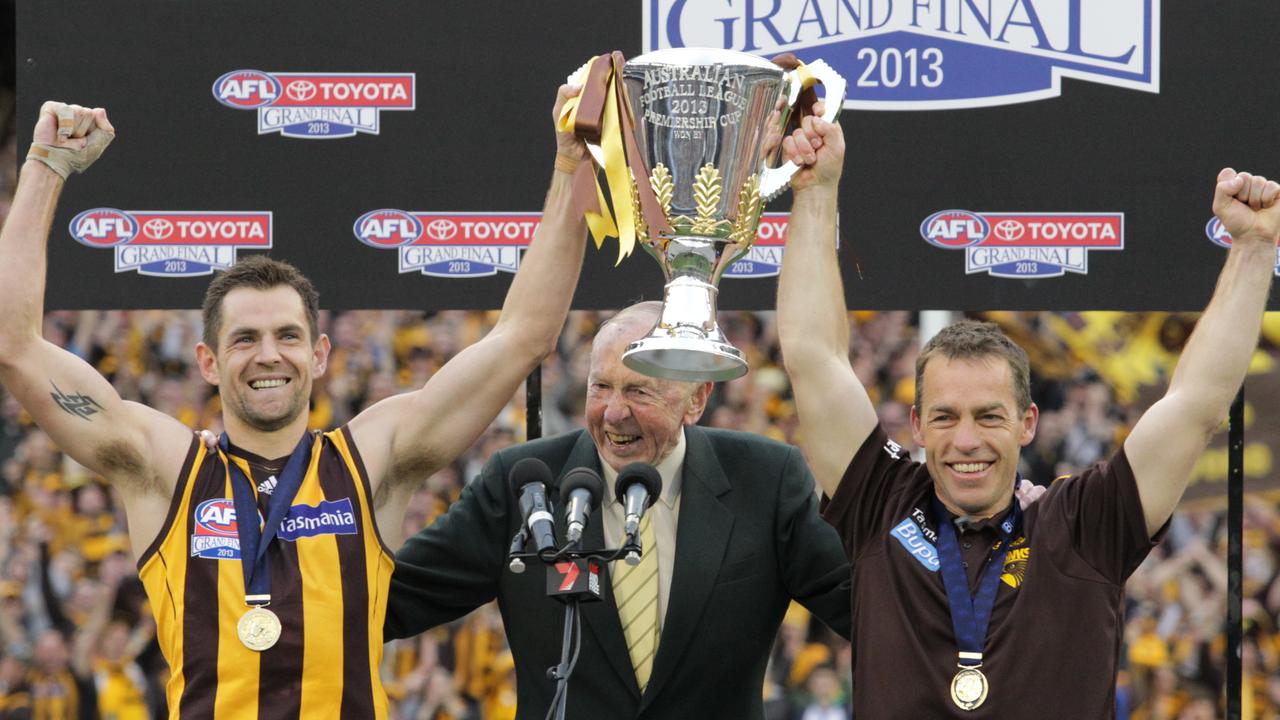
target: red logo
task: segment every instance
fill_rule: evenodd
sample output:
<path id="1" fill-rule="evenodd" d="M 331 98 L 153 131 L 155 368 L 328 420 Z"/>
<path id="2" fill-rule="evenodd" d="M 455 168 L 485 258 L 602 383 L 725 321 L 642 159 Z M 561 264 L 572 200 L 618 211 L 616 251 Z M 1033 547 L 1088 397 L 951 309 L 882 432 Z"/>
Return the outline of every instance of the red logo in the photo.
<path id="1" fill-rule="evenodd" d="M 577 564 L 570 562 L 564 562 L 555 564 L 556 570 L 562 575 L 563 579 L 559 589 L 562 593 L 572 590 L 580 574 L 580 570 Z"/>
<path id="2" fill-rule="evenodd" d="M 1025 232 L 1025 226 L 1019 220 L 1013 219 L 1004 219 L 995 223 L 993 227 L 993 235 L 998 239 L 1007 242 L 1013 242 L 1018 240 Z"/>
<path id="3" fill-rule="evenodd" d="M 238 70 L 224 74 L 215 81 L 212 92 L 219 102 L 230 107 L 242 109 L 253 109 L 273 104 L 279 99 L 281 88 L 280 82 L 269 73 L 253 70 Z"/>
<path id="4" fill-rule="evenodd" d="M 155 240 L 162 240 L 166 239 L 173 233 L 174 225 L 170 220 L 163 218 L 154 218 L 147 221 L 143 224 L 143 234 Z"/>
<path id="5" fill-rule="evenodd" d="M 97 208 L 81 212 L 72 219 L 70 226 L 71 235 L 82 244 L 92 247 L 109 247 L 132 241 L 138 233 L 139 224 L 132 214 L 111 208 Z"/>
<path id="6" fill-rule="evenodd" d="M 980 243 L 990 235 L 990 226 L 986 219 L 978 214 L 962 210 L 947 210 L 932 214 L 921 225 L 921 234 L 926 241 L 938 247 L 949 249 L 967 247 Z"/>
<path id="7" fill-rule="evenodd" d="M 440 241 L 447 241 L 453 238 L 457 234 L 458 230 L 457 223 L 450 219 L 446 218 L 438 218 L 429 222 L 426 228 L 427 234 L 430 238 Z"/>
<path id="8" fill-rule="evenodd" d="M 286 88 L 286 94 L 289 99 L 298 102 L 306 102 L 312 99 L 316 95 L 317 89 L 315 84 L 307 80 L 298 79 L 290 82 Z"/>
<path id="9" fill-rule="evenodd" d="M 196 535 L 213 535 L 229 537 L 237 537 L 236 511 L 232 499 L 219 498 L 202 502 L 197 507 L 194 514 L 196 525 Z"/>

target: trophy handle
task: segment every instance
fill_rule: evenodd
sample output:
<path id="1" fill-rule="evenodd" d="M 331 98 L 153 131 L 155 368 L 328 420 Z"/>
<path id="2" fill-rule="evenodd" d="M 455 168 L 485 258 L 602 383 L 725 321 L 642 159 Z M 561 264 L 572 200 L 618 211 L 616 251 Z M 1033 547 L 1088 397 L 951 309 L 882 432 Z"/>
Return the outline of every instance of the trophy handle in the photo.
<path id="1" fill-rule="evenodd" d="M 833 123 L 838 116 L 846 96 L 847 81 L 823 60 L 819 59 L 804 66 L 808 73 L 820 82 L 826 90 L 822 119 Z M 762 175 L 760 185 L 760 193 L 763 202 L 768 202 L 785 190 L 791 179 L 800 167 L 790 160 L 778 167 L 765 169 Z M 794 113 L 802 90 L 802 80 L 799 69 L 786 72 L 791 93 L 788 99 Z"/>

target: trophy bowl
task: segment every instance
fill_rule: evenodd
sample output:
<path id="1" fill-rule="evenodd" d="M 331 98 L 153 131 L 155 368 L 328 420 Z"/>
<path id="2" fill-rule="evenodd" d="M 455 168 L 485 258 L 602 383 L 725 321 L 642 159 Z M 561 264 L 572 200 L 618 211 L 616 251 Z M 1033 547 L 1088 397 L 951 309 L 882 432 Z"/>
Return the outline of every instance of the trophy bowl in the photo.
<path id="1" fill-rule="evenodd" d="M 605 173 L 614 210 L 607 223 L 600 222 L 602 201 L 586 202 L 589 224 L 598 244 L 606 234 L 617 233 L 622 259 L 637 241 L 658 263 L 666 279 L 662 315 L 649 334 L 628 346 L 621 359 L 629 368 L 654 377 L 696 382 L 738 378 L 748 370 L 745 357 L 726 338 L 716 322 L 716 298 L 723 273 L 755 243 L 763 204 L 784 190 L 799 168 L 791 162 L 781 164 L 782 138 L 797 111 L 811 110 L 817 96 L 809 89 L 821 82 L 827 93 L 822 118 L 834 121 L 845 99 L 845 80 L 820 59 L 806 65 L 788 54 L 772 61 L 729 50 L 679 47 L 623 60 L 621 52 L 597 56 L 569 79 L 585 88 L 566 122 L 587 142 L 596 166 Z"/>
<path id="2" fill-rule="evenodd" d="M 740 377 L 749 369 L 744 355 L 727 340 L 716 321 L 717 284 L 731 263 L 746 253 L 755 240 L 763 204 L 783 190 L 798 168 L 790 161 L 779 166 L 782 134 L 805 89 L 820 81 L 826 89 L 824 119 L 834 120 L 844 100 L 845 81 L 821 60 L 789 70 L 757 56 L 730 51 L 699 48 L 675 48 L 648 53 L 626 61 L 622 71 L 627 107 L 638 156 L 626 158 L 631 173 L 636 240 L 658 261 L 666 281 L 662 317 L 647 336 L 629 345 L 622 359 L 629 368 L 651 376 L 682 381 L 719 381 Z M 647 183 L 669 227 L 659 229 L 646 222 L 636 197 L 638 183 Z"/>

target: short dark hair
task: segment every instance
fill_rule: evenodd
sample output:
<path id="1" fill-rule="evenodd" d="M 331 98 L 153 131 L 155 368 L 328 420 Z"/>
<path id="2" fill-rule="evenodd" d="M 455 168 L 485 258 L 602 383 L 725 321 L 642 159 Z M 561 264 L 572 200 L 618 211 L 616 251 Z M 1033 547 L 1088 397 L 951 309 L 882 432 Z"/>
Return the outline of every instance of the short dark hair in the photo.
<path id="1" fill-rule="evenodd" d="M 315 342 L 319 335 L 319 295 L 308 278 L 291 264 L 262 255 L 249 255 L 215 277 L 207 288 L 202 306 L 203 342 L 216 351 L 218 335 L 223 321 L 222 312 L 222 301 L 232 290 L 245 287 L 260 290 L 267 290 L 280 286 L 288 286 L 295 290 L 301 298 L 306 312 L 311 342 Z"/>
<path id="2" fill-rule="evenodd" d="M 926 363 L 936 355 L 951 359 L 965 359 L 989 357 L 993 356 L 1006 359 L 1010 368 L 1014 394 L 1020 412 L 1024 412 L 1031 406 L 1029 360 L 1026 351 L 1015 343 L 994 323 L 971 320 L 965 320 L 947 326 L 929 340 L 916 358 L 915 395 L 914 404 L 917 413 L 922 413 L 923 376 Z"/>

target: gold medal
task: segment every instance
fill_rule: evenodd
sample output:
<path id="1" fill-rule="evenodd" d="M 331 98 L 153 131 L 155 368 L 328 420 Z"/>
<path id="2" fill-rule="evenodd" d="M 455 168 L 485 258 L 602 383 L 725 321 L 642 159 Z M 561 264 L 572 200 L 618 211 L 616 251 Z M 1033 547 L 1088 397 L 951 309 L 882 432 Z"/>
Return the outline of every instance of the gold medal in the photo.
<path id="1" fill-rule="evenodd" d="M 279 640 L 282 630 L 281 622 L 275 613 L 261 606 L 254 606 L 239 619 L 237 626 L 237 632 L 240 640 L 249 649 L 260 652 L 269 649 Z"/>
<path id="2" fill-rule="evenodd" d="M 960 670 L 956 674 L 951 684 L 951 697 L 956 706 L 967 711 L 973 710 L 982 705 L 988 694 L 988 682 L 984 674 L 976 667 L 960 666 Z"/>

